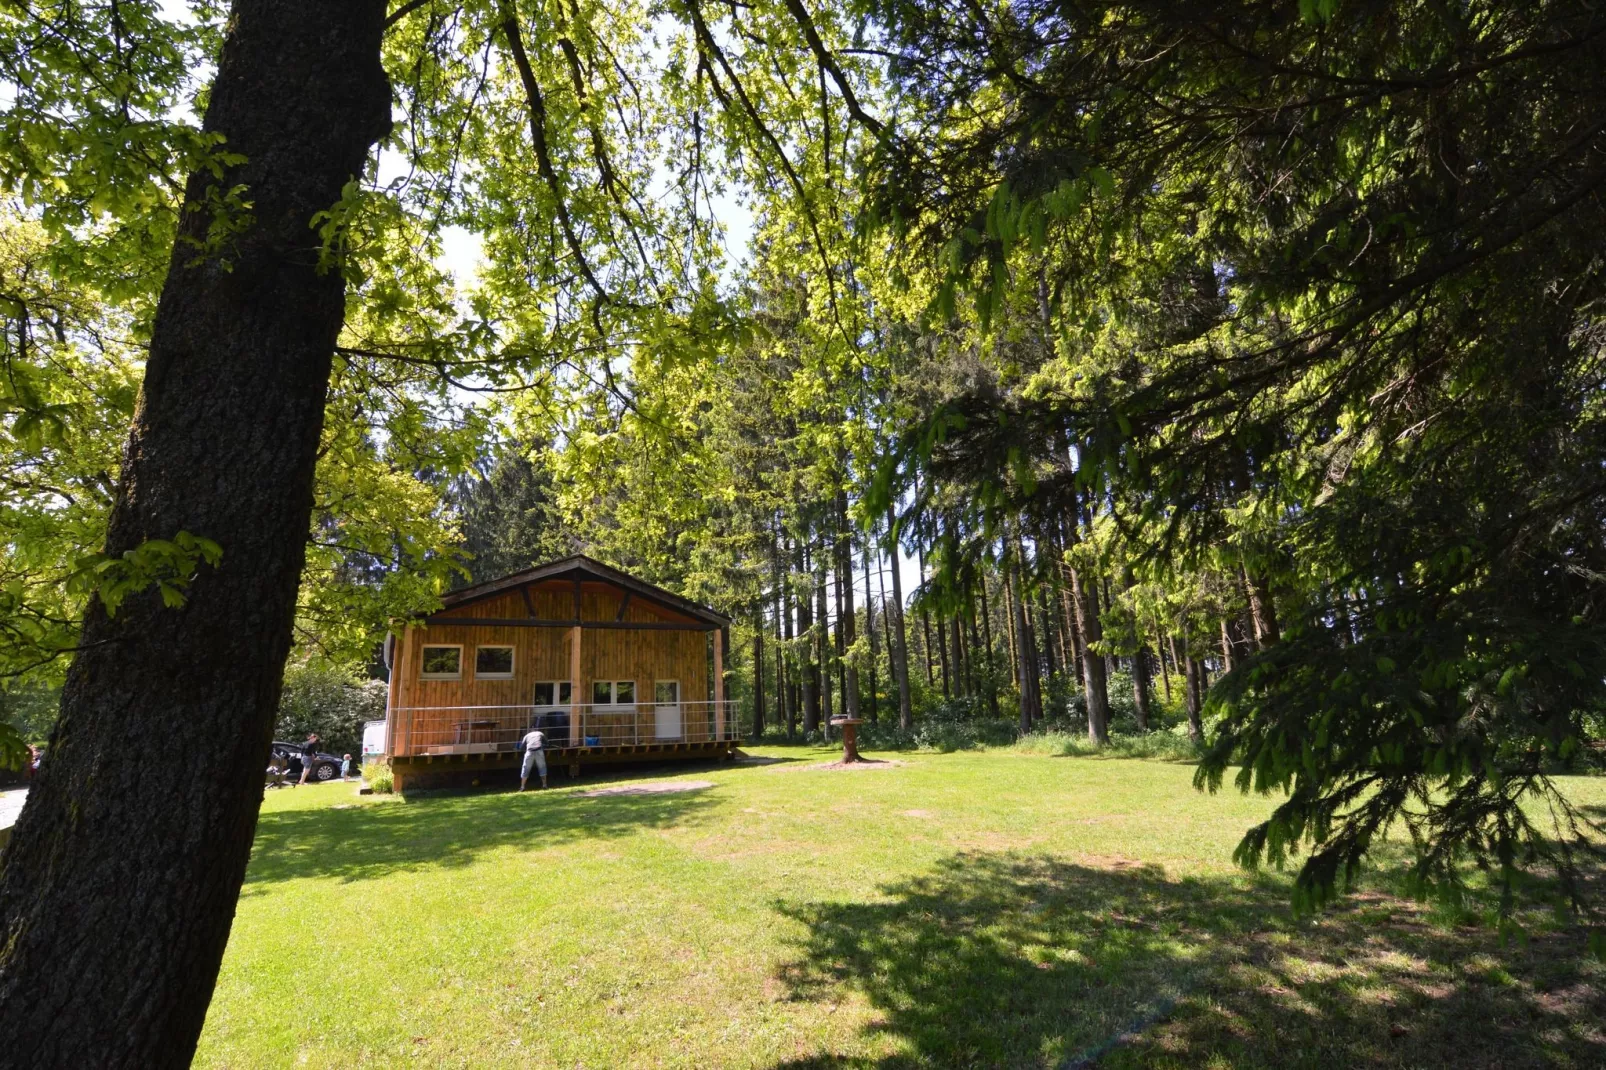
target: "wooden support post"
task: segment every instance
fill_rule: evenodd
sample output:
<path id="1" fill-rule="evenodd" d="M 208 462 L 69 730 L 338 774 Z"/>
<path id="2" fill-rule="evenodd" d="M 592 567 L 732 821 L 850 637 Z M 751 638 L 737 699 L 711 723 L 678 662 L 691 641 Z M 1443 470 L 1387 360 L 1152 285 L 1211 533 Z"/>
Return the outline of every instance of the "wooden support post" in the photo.
<path id="1" fill-rule="evenodd" d="M 582 691 L 581 684 L 581 648 L 583 629 L 578 624 L 571 629 L 571 659 L 570 670 L 571 692 L 571 705 L 569 731 L 569 746 L 578 746 L 580 742 L 580 715 Z"/>
<path id="2" fill-rule="evenodd" d="M 724 704 L 725 688 L 723 676 L 724 635 L 723 630 L 716 628 L 713 632 L 713 671 L 714 717 L 716 739 L 723 739 L 725 735 L 725 711 Z"/>

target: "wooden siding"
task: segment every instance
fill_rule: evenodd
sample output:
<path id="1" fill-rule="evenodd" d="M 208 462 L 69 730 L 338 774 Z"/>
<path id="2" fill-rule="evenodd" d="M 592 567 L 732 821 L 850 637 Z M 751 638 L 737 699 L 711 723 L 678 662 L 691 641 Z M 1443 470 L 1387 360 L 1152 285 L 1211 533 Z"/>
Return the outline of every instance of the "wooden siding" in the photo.
<path id="1" fill-rule="evenodd" d="M 393 688 L 393 708 L 492 706 L 527 706 L 533 703 L 536 682 L 570 680 L 572 628 L 453 624 L 409 627 L 397 644 L 392 670 L 399 676 Z M 609 723 L 651 739 L 654 721 L 652 705 L 656 681 L 678 680 L 682 703 L 703 703 L 709 698 L 709 632 L 700 630 L 582 629 L 581 634 L 581 677 L 573 701 L 584 704 L 591 702 L 593 681 L 634 680 L 639 708 L 587 723 Z M 453 618 L 520 619 L 574 619 L 574 595 L 571 581 L 549 581 L 527 588 L 529 599 L 518 588 L 448 611 Z M 624 593 L 608 584 L 590 581 L 581 585 L 581 621 L 614 622 Z M 448 680 L 420 679 L 423 646 L 462 645 L 461 678 Z M 481 644 L 514 647 L 514 673 L 511 679 L 476 679 L 474 649 Z M 635 595 L 624 610 L 623 621 L 696 623 L 687 617 Z M 404 753 L 408 745 L 406 716 L 392 722 L 392 753 Z M 687 740 L 710 739 L 709 727 L 688 711 L 684 724 Z M 464 717 L 462 713 L 443 713 L 427 726 L 432 735 Z"/>

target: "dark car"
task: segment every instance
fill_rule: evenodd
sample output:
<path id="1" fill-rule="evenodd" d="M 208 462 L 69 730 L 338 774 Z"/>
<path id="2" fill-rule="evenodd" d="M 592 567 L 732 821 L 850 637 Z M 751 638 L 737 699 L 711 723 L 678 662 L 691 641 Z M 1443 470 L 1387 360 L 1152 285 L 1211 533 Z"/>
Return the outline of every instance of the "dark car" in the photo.
<path id="1" fill-rule="evenodd" d="M 342 759 L 338 755 L 322 752 L 314 752 L 312 759 L 312 769 L 308 779 L 319 782 L 327 782 L 339 777 Z M 281 741 L 274 741 L 272 745 L 273 752 L 285 758 L 288 763 L 287 778 L 293 781 L 299 781 L 306 756 L 300 745 Z"/>

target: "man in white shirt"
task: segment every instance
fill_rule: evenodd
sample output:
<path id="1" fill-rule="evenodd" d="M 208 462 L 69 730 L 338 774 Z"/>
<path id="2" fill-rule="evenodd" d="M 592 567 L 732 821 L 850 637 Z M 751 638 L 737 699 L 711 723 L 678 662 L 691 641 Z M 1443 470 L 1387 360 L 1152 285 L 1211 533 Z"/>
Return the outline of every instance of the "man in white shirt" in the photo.
<path id="1" fill-rule="evenodd" d="M 522 764 L 519 790 L 524 791 L 533 765 L 538 770 L 542 788 L 547 787 L 548 770 L 544 754 L 544 734 L 538 729 L 532 728 L 522 740 L 524 755 Z"/>

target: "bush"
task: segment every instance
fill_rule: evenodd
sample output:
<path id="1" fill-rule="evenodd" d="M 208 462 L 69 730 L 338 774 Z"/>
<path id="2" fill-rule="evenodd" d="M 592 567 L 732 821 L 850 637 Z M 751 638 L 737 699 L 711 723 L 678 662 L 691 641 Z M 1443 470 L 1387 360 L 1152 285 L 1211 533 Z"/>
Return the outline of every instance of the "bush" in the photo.
<path id="1" fill-rule="evenodd" d="M 320 749 L 336 754 L 359 753 L 364 722 L 384 718 L 388 687 L 381 681 L 359 679 L 344 669 L 316 667 L 303 664 L 286 668 L 274 738 L 297 744 L 313 731 L 321 737 Z"/>
<path id="2" fill-rule="evenodd" d="M 366 785 L 376 794 L 388 794 L 393 792 L 394 786 L 392 769 L 386 759 L 372 759 L 364 763 L 362 770 L 362 778 Z"/>
<path id="3" fill-rule="evenodd" d="M 21 682 L 13 681 L 0 686 L 0 720 L 13 726 L 25 742 L 42 743 L 48 740 L 58 715 L 61 692 L 60 687 L 34 682 Z"/>
<path id="4" fill-rule="evenodd" d="M 1088 739 L 1084 729 L 1081 733 L 1052 731 L 1027 735 L 1016 743 L 1016 748 L 1028 753 L 1061 756 L 1091 756 L 1151 759 L 1174 761 L 1195 761 L 1201 753 L 1185 735 L 1177 735 L 1170 731 L 1161 731 L 1139 734 L 1112 734 L 1108 744 L 1101 746 Z"/>

